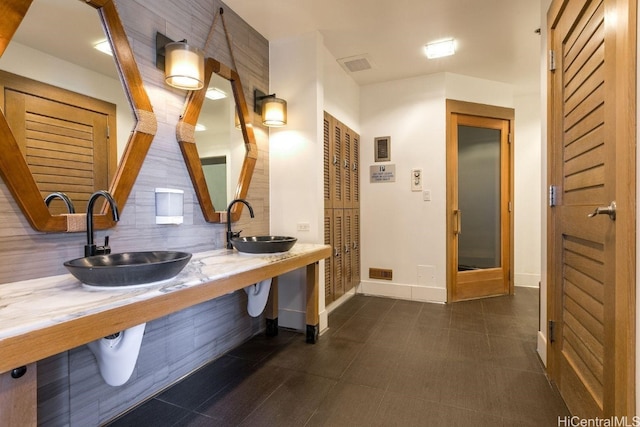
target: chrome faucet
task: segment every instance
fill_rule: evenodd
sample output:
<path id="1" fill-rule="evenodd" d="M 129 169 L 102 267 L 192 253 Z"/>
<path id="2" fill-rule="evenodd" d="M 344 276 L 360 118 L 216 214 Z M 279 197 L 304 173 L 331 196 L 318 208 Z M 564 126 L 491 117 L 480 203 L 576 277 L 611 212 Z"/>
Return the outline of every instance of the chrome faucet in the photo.
<path id="1" fill-rule="evenodd" d="M 113 220 L 117 222 L 119 219 L 119 214 L 116 202 L 108 192 L 103 190 L 99 190 L 92 194 L 89 199 L 87 204 L 86 221 L 87 244 L 85 246 L 85 256 L 109 254 L 111 251 L 108 245 L 108 236 L 105 237 L 105 242 L 103 246 L 97 247 L 94 243 L 93 220 L 93 209 L 96 199 L 101 196 L 105 198 L 110 205 Z"/>
<path id="2" fill-rule="evenodd" d="M 62 200 L 65 204 L 67 208 L 69 214 L 75 214 L 75 208 L 73 203 L 69 197 L 65 193 L 61 192 L 53 192 L 45 197 L 44 202 L 48 208 L 53 199 L 58 198 Z"/>
<path id="3" fill-rule="evenodd" d="M 226 249 L 233 249 L 233 245 L 231 243 L 231 239 L 235 237 L 239 237 L 241 231 L 236 232 L 232 232 L 231 227 L 231 210 L 234 204 L 239 203 L 243 203 L 248 207 L 251 218 L 254 218 L 254 212 L 252 206 L 246 200 L 242 199 L 235 199 L 227 206 L 227 229 L 226 236 L 227 240 Z"/>

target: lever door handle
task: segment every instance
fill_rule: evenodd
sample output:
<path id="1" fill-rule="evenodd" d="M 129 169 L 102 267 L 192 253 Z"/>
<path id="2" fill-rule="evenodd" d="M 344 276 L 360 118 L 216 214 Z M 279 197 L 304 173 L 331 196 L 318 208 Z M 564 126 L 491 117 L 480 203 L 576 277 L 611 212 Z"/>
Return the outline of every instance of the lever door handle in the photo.
<path id="1" fill-rule="evenodd" d="M 597 207 L 592 213 L 588 214 L 588 218 L 592 218 L 598 215 L 607 215 L 611 218 L 609 219 L 615 220 L 616 218 L 616 202 L 612 201 L 609 206 L 603 207 Z"/>

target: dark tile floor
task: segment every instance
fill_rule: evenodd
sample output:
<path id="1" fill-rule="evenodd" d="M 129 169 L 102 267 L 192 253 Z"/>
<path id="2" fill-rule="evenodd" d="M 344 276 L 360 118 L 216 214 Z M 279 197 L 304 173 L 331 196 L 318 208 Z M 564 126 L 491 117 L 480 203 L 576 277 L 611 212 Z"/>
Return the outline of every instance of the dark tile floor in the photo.
<path id="1" fill-rule="evenodd" d="M 356 295 L 329 316 L 329 329 L 314 346 L 305 344 L 303 335 L 283 330 L 274 338 L 258 336 L 183 380 L 169 389 L 113 422 L 111 426 L 481 426 L 558 426 L 558 417 L 569 414 L 557 392 L 548 382 L 535 350 L 538 319 L 538 289 L 517 288 L 516 295 L 445 305 L 413 302 Z"/>

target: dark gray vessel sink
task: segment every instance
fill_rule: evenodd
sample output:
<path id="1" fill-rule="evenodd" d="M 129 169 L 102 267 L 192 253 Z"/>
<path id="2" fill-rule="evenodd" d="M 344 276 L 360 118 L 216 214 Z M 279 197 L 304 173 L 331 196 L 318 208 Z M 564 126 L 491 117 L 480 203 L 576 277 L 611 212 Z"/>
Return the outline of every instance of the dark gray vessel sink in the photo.
<path id="1" fill-rule="evenodd" d="M 241 252 L 257 254 L 264 253 L 272 253 L 285 252 L 291 249 L 296 242 L 298 238 L 282 236 L 250 236 L 246 237 L 236 237 L 231 239 L 231 243 L 237 250 Z"/>
<path id="2" fill-rule="evenodd" d="M 151 251 L 147 252 L 128 252 L 84 257 L 68 261 L 63 264 L 78 280 L 87 285 L 101 287 L 123 287 L 140 285 L 163 281 L 175 277 L 187 264 L 192 257 L 192 253 L 169 251 Z"/>

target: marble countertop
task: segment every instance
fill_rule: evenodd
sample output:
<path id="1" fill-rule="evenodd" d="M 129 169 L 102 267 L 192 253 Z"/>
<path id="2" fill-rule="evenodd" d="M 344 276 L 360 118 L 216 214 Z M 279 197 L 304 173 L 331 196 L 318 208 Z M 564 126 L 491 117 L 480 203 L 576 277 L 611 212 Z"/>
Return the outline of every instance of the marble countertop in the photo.
<path id="1" fill-rule="evenodd" d="M 52 333 L 60 330 L 60 326 L 79 324 L 78 320 L 99 316 L 103 324 L 107 312 L 113 312 L 114 316 L 126 312 L 130 318 L 135 307 L 139 311 L 144 308 L 162 315 L 167 314 L 167 298 L 176 294 L 182 296 L 174 311 L 232 292 L 250 284 L 245 282 L 261 274 L 268 278 L 315 262 L 330 256 L 330 246 L 297 243 L 289 252 L 274 254 L 245 254 L 232 250 L 222 249 L 194 254 L 187 266 L 174 278 L 163 283 L 139 288 L 110 290 L 96 290 L 86 288 L 70 274 L 42 278 L 10 283 L 0 284 L 0 354 L 5 355 L 4 350 L 16 352 L 20 346 L 29 343 L 29 337 L 40 331 L 51 329 Z M 114 318 L 113 327 L 130 325 L 137 320 L 128 318 L 126 323 Z M 141 314 L 141 321 L 148 321 L 149 314 Z M 0 372 L 4 372 L 6 367 L 0 365 Z M 234 277 L 242 278 L 234 284 Z M 105 332 L 97 329 L 98 335 Z M 150 305 L 157 299 L 158 304 Z M 25 364 L 35 360 L 25 360 Z M 219 282 L 220 288 L 214 288 Z M 162 301 L 164 306 L 159 308 Z"/>

